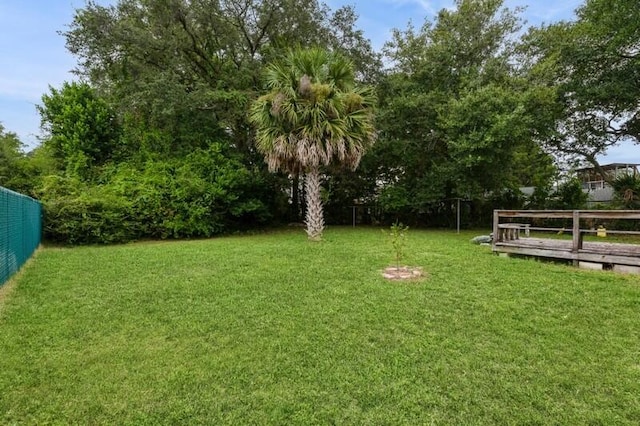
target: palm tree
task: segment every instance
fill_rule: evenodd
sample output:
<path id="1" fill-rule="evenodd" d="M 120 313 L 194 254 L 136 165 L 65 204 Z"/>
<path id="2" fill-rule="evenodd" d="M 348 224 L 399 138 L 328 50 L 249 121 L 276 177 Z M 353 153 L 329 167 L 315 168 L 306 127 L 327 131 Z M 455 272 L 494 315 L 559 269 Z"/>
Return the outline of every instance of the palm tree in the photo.
<path id="1" fill-rule="evenodd" d="M 640 208 L 640 176 L 636 173 L 627 173 L 617 177 L 611 182 L 614 192 L 614 200 L 618 205 L 624 209 L 635 209 Z"/>
<path id="2" fill-rule="evenodd" d="M 304 172 L 307 200 L 306 219 L 307 234 L 310 240 L 320 240 L 324 228 L 323 209 L 321 198 L 321 168 L 333 163 L 350 167 L 355 170 L 365 152 L 373 143 L 376 135 L 373 122 L 373 107 L 376 99 L 370 88 L 356 87 L 353 66 L 349 61 L 338 55 L 319 48 L 291 50 L 283 60 L 269 65 L 266 70 L 266 84 L 269 92 L 258 99 L 251 105 L 250 120 L 256 127 L 256 148 L 264 155 L 270 171 L 282 170 L 295 175 Z"/>

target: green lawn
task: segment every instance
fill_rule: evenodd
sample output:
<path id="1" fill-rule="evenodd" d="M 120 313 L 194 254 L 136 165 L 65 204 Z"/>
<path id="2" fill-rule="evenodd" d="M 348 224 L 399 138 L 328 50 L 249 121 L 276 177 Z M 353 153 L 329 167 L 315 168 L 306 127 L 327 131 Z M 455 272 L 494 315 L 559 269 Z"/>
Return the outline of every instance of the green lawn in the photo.
<path id="1" fill-rule="evenodd" d="M 378 229 L 329 229 L 322 243 L 308 243 L 302 230 L 194 241 L 146 243 L 109 247 L 47 248 L 40 251 L 0 301 L 0 424 L 562 424 L 640 425 L 640 277 L 574 269 L 569 266 L 493 256 L 489 248 L 468 243 L 474 234 L 410 230 L 407 264 L 423 266 L 429 277 L 418 283 L 385 282 L 379 271 L 393 260 L 390 245 Z"/>

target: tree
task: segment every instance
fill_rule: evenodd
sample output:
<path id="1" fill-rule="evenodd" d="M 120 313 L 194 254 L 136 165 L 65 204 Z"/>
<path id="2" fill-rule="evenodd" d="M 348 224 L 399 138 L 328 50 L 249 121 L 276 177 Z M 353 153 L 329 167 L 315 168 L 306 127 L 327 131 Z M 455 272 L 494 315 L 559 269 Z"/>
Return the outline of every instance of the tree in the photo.
<path id="1" fill-rule="evenodd" d="M 86 178 L 90 176 L 94 167 L 103 165 L 118 153 L 120 138 L 120 134 L 114 113 L 104 100 L 97 96 L 93 89 L 87 83 L 65 82 L 60 90 L 50 87 L 50 93 L 42 96 L 42 105 L 36 106 L 41 115 L 41 127 L 49 134 L 44 144 L 49 147 L 54 158 L 58 160 L 66 171 Z"/>
<path id="2" fill-rule="evenodd" d="M 587 193 L 583 191 L 581 182 L 576 178 L 572 178 L 559 185 L 554 192 L 550 195 L 549 208 L 554 209 L 566 209 L 571 210 L 584 208 L 589 197 Z"/>
<path id="3" fill-rule="evenodd" d="M 100 93 L 109 97 L 121 116 L 125 116 L 133 131 L 150 136 L 148 145 L 139 148 L 159 151 L 163 154 L 181 156 L 197 148 L 206 148 L 208 142 L 226 140 L 228 145 L 243 155 L 246 164 L 254 163 L 259 157 L 251 143 L 252 137 L 246 114 L 248 105 L 259 94 L 262 67 L 288 46 L 324 45 L 353 57 L 363 77 L 372 79 L 381 65 L 369 42 L 354 28 L 356 17 L 351 7 L 340 8 L 332 14 L 327 6 L 317 0 L 169 0 L 165 1 L 137 0 L 119 0 L 114 5 L 104 6 L 91 2 L 77 11 L 69 30 L 65 34 L 68 48 L 79 60 L 78 73 L 87 79 Z M 136 140 L 127 140 L 136 150 Z"/>
<path id="4" fill-rule="evenodd" d="M 16 177 L 20 175 L 20 164 L 24 157 L 24 153 L 22 151 L 23 145 L 16 134 L 12 132 L 5 131 L 4 127 L 0 122 L 0 186 L 3 186 L 13 190 L 18 190 L 13 184 Z"/>
<path id="5" fill-rule="evenodd" d="M 625 209 L 636 209 L 640 208 L 640 175 L 630 173 L 625 175 L 617 176 L 612 182 L 612 186 L 614 190 L 614 200 L 617 205 Z"/>
<path id="6" fill-rule="evenodd" d="M 371 44 L 356 27 L 357 16 L 351 5 L 332 10 L 320 0 L 169 0 L 163 1 L 141 0 L 117 0 L 107 7 L 91 1 L 77 11 L 68 31 L 64 32 L 68 50 L 78 58 L 78 67 L 75 71 L 93 86 L 116 111 L 123 128 L 123 148 L 141 164 L 149 158 L 180 158 L 197 149 L 207 150 L 209 145 L 223 143 L 228 153 L 239 154 L 244 165 L 260 175 L 268 193 L 282 193 L 283 188 L 290 185 L 297 191 L 299 181 L 297 175 L 286 178 L 269 173 L 253 143 L 253 130 L 247 118 L 248 106 L 262 91 L 261 78 L 263 67 L 289 47 L 318 45 L 343 54 L 353 61 L 358 81 L 374 82 L 379 76 L 381 67 L 380 55 L 371 49 Z M 294 202 L 293 211 L 300 212 L 299 203 Z"/>
<path id="7" fill-rule="evenodd" d="M 274 171 L 279 169 L 291 173 L 304 172 L 307 200 L 306 223 L 309 240 L 320 240 L 324 226 L 323 209 L 321 197 L 321 167 L 336 163 L 356 169 L 366 149 L 373 144 L 376 135 L 373 122 L 373 109 L 375 97 L 369 87 L 356 87 L 353 68 L 350 62 L 338 55 L 319 48 L 291 50 L 282 61 L 273 63 L 266 69 L 266 85 L 270 91 L 251 105 L 250 120 L 256 127 L 256 142 L 258 150 L 263 153 L 270 170 Z"/>
<path id="8" fill-rule="evenodd" d="M 380 199 L 389 210 L 410 212 L 416 220 L 420 216 L 431 219 L 439 215 L 453 217 L 451 198 L 475 199 L 480 205 L 488 194 L 498 194 L 509 189 L 515 191 L 525 183 L 521 171 L 522 151 L 532 149 L 537 152 L 536 140 L 540 131 L 536 123 L 539 112 L 532 105 L 545 104 L 546 99 L 537 86 L 529 87 L 527 80 L 515 66 L 515 38 L 520 28 L 519 11 L 502 8 L 502 0 L 457 0 L 455 10 L 441 10 L 434 22 L 426 21 L 419 30 L 410 25 L 405 31 L 395 30 L 392 39 L 385 47 L 385 53 L 394 65 L 380 87 L 381 108 L 380 121 L 381 137 L 371 153 L 379 158 L 381 175 L 378 180 L 385 183 Z M 529 170 L 528 175 L 537 175 L 537 171 Z"/>
<path id="9" fill-rule="evenodd" d="M 557 133 L 546 141 L 547 147 L 557 153 L 588 162 L 600 171 L 597 156 L 607 153 L 607 149 L 623 141 L 640 142 L 640 86 L 637 82 L 640 78 L 640 25 L 640 9 L 636 0 L 587 0 L 584 5 L 577 9 L 577 20 L 573 22 L 563 22 L 531 31 L 527 36 L 527 45 L 532 71 L 547 80 L 547 85 L 556 91 L 556 105 L 552 108 L 560 110 L 555 118 Z"/>
<path id="10" fill-rule="evenodd" d="M 25 146 L 14 132 L 6 131 L 0 122 L 0 186 L 2 186 L 23 194 L 34 196 L 37 188 L 40 184 L 43 176 L 53 173 L 55 170 L 54 162 L 46 147 L 40 146 L 28 152 L 24 151 Z"/>

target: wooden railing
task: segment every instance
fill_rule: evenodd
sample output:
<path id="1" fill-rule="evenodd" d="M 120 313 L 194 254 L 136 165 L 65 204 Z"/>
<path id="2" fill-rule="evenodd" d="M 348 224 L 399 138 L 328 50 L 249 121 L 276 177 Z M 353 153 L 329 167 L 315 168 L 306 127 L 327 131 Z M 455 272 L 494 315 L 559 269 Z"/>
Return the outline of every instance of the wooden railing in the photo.
<path id="1" fill-rule="evenodd" d="M 640 265 L 640 244 L 623 244 L 608 242 L 590 242 L 585 246 L 584 235 L 602 233 L 604 229 L 599 229 L 593 225 L 612 220 L 631 220 L 640 221 L 640 210 L 495 210 L 493 221 L 493 251 L 498 252 L 567 259 L 577 262 L 581 261 L 631 265 Z M 536 232 L 536 236 L 553 233 L 571 235 L 571 241 L 559 241 L 558 237 L 550 238 L 528 238 L 531 232 Z M 605 230 L 607 235 L 640 235 L 640 231 L 629 231 L 609 228 Z M 547 222 L 551 220 L 564 220 L 567 226 L 562 227 L 536 226 L 539 222 Z M 633 229 L 640 229 L 640 222 Z"/>

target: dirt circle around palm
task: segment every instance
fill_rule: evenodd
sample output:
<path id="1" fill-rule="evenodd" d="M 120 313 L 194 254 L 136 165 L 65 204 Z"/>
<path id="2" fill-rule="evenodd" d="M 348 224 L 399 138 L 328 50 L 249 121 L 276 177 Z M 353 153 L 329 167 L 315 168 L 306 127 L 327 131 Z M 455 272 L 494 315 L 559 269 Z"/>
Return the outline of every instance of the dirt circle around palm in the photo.
<path id="1" fill-rule="evenodd" d="M 401 267 L 391 266 L 386 268 L 382 272 L 382 276 L 388 280 L 400 281 L 417 280 L 425 277 L 424 276 L 423 271 L 421 267 L 415 267 L 403 266 Z"/>

